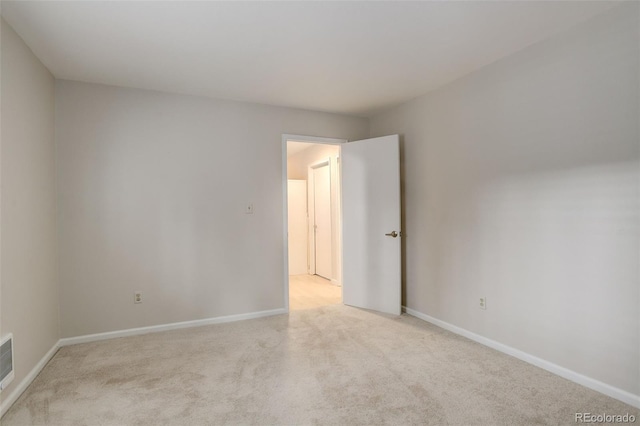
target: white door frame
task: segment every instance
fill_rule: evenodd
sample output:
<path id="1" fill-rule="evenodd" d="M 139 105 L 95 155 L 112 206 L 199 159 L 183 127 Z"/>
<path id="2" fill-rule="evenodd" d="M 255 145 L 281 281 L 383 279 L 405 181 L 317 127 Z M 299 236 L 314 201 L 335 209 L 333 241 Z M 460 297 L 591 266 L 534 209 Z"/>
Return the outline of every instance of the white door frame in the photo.
<path id="1" fill-rule="evenodd" d="M 343 139 L 319 137 L 290 134 L 282 134 L 282 169 L 283 213 L 283 245 L 284 249 L 283 256 L 284 261 L 283 265 L 284 279 L 284 305 L 286 312 L 289 312 L 289 278 L 288 255 L 288 211 L 287 207 L 288 199 L 288 193 L 287 182 L 288 178 L 287 171 L 287 141 L 321 144 L 341 145 L 349 141 L 347 139 Z"/>
<path id="2" fill-rule="evenodd" d="M 316 264 L 315 257 L 316 247 L 315 218 L 315 179 L 313 170 L 320 167 L 329 167 L 329 172 L 331 177 L 331 158 L 326 158 L 308 166 L 307 175 L 307 191 L 308 203 L 307 207 L 308 211 L 308 251 L 309 255 L 308 262 L 308 274 L 316 274 Z M 331 201 L 331 207 L 332 213 L 334 207 Z M 331 276 L 327 278 L 331 280 L 333 276 L 333 271 Z M 332 250 L 335 242 L 332 240 Z M 332 228 L 334 227 L 333 220 L 332 221 Z M 330 231 L 332 235 L 333 238 L 333 232 Z M 330 194 L 330 200 L 332 198 Z"/>

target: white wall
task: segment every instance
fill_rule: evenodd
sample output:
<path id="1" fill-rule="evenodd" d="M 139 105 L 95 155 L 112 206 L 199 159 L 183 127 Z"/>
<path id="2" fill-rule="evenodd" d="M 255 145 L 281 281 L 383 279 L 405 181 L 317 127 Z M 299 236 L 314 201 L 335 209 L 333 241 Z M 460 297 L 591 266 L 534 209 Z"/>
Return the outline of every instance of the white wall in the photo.
<path id="1" fill-rule="evenodd" d="M 0 340 L 4 335 L 4 331 L 2 325 L 2 254 L 1 250 L 2 246 L 1 241 L 2 235 L 1 231 L 2 227 L 2 199 L 1 195 L 2 179 L 1 180 L 2 172 L 2 115 L 1 113 L 2 109 L 0 101 Z M 2 99 L 2 48 L 2 37 L 4 21 L 0 15 L 0 100 Z M 4 407 L 2 407 L 5 400 L 0 392 L 0 418 L 3 414 Z M 0 3 L 0 13 L 2 4 Z"/>
<path id="2" fill-rule="evenodd" d="M 300 275 L 308 273 L 308 233 L 307 210 L 307 180 L 299 180 L 289 179 L 287 191 L 288 199 L 287 205 L 288 209 L 287 219 L 288 221 L 288 271 L 289 275 Z"/>
<path id="3" fill-rule="evenodd" d="M 412 309 L 521 350 L 633 394 L 640 395 L 639 176 L 639 39 L 638 4 L 627 4 L 559 36 L 530 47 L 436 91 L 372 118 L 371 136 L 402 133 L 405 248 L 405 304 Z M 487 311 L 478 309 L 478 298 L 487 296 Z"/>
<path id="4" fill-rule="evenodd" d="M 56 257 L 56 213 L 54 147 L 54 78 L 4 20 L 1 26 L 1 82 L 2 90 L 1 105 L 2 115 L 1 138 L 1 192 L 0 201 L 2 206 L 0 247 L 1 253 L 1 283 L 0 336 L 10 332 L 14 334 L 15 378 L 0 396 L 4 401 L 59 339 L 59 308 Z"/>
<path id="5" fill-rule="evenodd" d="M 283 133 L 355 139 L 367 135 L 368 120 L 329 114 L 58 80 L 56 88 L 56 107 L 60 250 L 61 313 L 62 336 L 66 337 L 159 324 L 275 309 L 284 307 L 283 292 L 282 168 L 281 143 Z M 143 291 L 143 304 L 133 305 L 133 290 Z M 247 202 L 253 202 L 255 213 L 250 215 L 243 213 Z"/>
<path id="6" fill-rule="evenodd" d="M 313 164 L 328 158 L 335 159 L 339 156 L 340 151 L 339 146 L 330 144 L 310 144 L 309 148 L 292 155 L 288 157 L 287 166 L 287 174 L 289 179 L 308 180 L 308 167 Z"/>

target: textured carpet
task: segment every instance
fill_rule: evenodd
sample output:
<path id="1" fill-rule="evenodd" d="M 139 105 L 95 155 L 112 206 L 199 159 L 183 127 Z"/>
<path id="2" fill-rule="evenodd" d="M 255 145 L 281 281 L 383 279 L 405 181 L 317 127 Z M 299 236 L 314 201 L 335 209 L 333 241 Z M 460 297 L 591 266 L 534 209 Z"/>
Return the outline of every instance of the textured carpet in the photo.
<path id="1" fill-rule="evenodd" d="M 116 339 L 61 348 L 28 389 L 1 420 L 2 426 L 41 424 L 70 425 L 207 425 L 230 424 L 284 425 L 321 424 L 361 425 L 387 424 L 392 425 L 423 424 L 479 425 L 574 424 L 575 412 L 618 414 L 631 413 L 640 418 L 639 410 L 409 316 L 391 317 L 338 305 L 261 319 Z"/>

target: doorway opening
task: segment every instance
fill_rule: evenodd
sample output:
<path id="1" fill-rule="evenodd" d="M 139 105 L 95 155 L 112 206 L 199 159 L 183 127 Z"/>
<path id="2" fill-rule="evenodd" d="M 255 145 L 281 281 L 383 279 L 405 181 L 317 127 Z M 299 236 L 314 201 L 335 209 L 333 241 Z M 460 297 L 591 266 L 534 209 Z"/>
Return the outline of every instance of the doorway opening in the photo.
<path id="1" fill-rule="evenodd" d="M 307 212 L 309 212 L 309 194 L 315 194 L 312 203 L 316 200 L 316 188 L 308 190 L 309 179 L 321 179 L 327 175 L 327 170 L 322 168 L 328 161 L 331 180 L 329 187 L 337 202 L 331 204 L 332 229 L 331 278 L 338 287 L 341 283 L 341 302 L 346 305 L 397 315 L 401 313 L 401 293 L 402 270 L 401 235 L 400 137 L 396 134 L 349 142 L 345 140 L 288 135 L 283 135 L 282 142 L 283 197 L 284 299 L 285 310 L 290 311 L 290 292 L 289 265 L 290 255 L 299 254 L 304 257 L 304 250 L 289 250 L 289 225 L 288 198 L 288 169 L 295 169 L 293 163 L 288 167 L 288 143 L 301 141 L 303 150 L 309 144 L 338 145 L 339 151 L 334 161 L 331 156 L 324 155 L 307 165 Z M 323 260 L 316 254 L 309 254 L 321 246 L 315 243 L 318 234 L 317 229 L 322 223 L 314 219 L 312 223 L 307 217 L 307 238 L 312 234 L 314 243 L 306 242 L 307 252 L 307 273 L 302 275 L 325 279 L 318 275 L 318 265 Z M 298 176 L 300 181 L 305 179 L 303 174 Z M 321 214 L 314 208 L 314 214 Z M 297 304 L 292 309 L 299 309 Z"/>
<path id="2" fill-rule="evenodd" d="M 347 140 L 290 135 L 283 135 L 283 175 L 286 206 L 284 229 L 287 248 L 285 255 L 285 271 L 289 271 L 285 279 L 285 302 L 288 310 L 301 310 L 342 303 L 341 232 L 340 185 L 340 145 Z"/>

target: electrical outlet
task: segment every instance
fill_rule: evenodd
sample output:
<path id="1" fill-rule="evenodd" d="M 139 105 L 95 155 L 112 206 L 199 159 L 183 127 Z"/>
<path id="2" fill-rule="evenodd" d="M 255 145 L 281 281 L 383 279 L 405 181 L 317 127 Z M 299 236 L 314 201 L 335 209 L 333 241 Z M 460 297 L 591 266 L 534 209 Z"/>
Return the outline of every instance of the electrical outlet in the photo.
<path id="1" fill-rule="evenodd" d="M 480 309 L 486 310 L 487 308 L 486 303 L 487 305 L 486 297 L 481 297 L 479 300 L 479 305 Z"/>
<path id="2" fill-rule="evenodd" d="M 137 291 L 135 292 L 134 293 L 134 304 L 141 304 L 142 302 L 142 292 L 138 291 Z"/>

